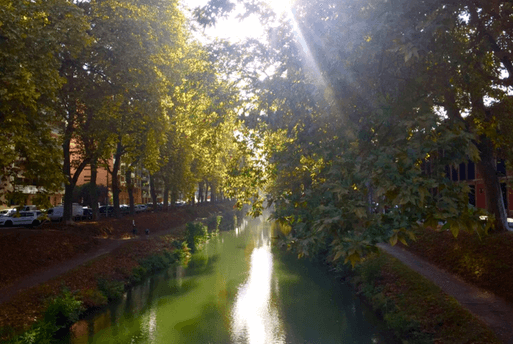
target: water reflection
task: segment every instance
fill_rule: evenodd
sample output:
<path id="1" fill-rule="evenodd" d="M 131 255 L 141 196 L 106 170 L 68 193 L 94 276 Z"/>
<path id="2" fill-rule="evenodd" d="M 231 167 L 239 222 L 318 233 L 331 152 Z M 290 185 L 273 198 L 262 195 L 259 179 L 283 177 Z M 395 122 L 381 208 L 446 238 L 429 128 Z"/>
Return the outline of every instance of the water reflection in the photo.
<path id="1" fill-rule="evenodd" d="M 232 341 L 236 343 L 248 343 L 252 344 L 267 343 L 284 343 L 285 336 L 276 305 L 272 300 L 271 288 L 273 273 L 273 258 L 270 245 L 270 239 L 267 231 L 261 231 L 259 236 L 256 239 L 255 247 L 251 253 L 249 275 L 247 280 L 239 288 L 232 313 Z"/>
<path id="2" fill-rule="evenodd" d="M 245 217 L 242 221 L 241 225 L 236 227 L 234 230 L 236 238 L 237 237 L 239 237 L 239 235 L 243 233 L 246 228 L 246 227 L 248 224 L 247 218 L 246 220 Z"/>
<path id="3" fill-rule="evenodd" d="M 360 304 L 353 297 L 351 291 L 335 281 L 316 266 L 282 253 L 271 251 L 271 231 L 269 223 L 258 220 L 242 220 L 235 231 L 221 233 L 219 237 L 211 240 L 204 251 L 196 253 L 187 268 L 172 269 L 148 279 L 143 283 L 129 290 L 121 300 L 89 318 L 74 325 L 75 337 L 69 341 L 74 344 L 127 343 L 135 344 L 246 343 L 251 344 L 270 343 L 275 344 L 316 343 L 384 343 L 373 325 L 369 324 Z"/>

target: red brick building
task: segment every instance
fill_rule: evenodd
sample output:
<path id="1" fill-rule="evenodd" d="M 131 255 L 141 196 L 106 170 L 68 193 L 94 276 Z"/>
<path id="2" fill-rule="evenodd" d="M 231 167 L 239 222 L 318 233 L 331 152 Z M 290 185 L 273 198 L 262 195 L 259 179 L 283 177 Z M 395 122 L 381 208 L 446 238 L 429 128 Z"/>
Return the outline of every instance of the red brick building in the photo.
<path id="1" fill-rule="evenodd" d="M 486 209 L 486 195 L 484 182 L 478 170 L 473 162 L 469 161 L 470 162 L 461 164 L 456 168 L 452 167 L 447 169 L 450 178 L 454 181 L 463 181 L 467 182 L 471 189 L 469 196 L 469 203 L 479 208 Z M 513 191 L 508 182 L 513 179 L 513 171 L 507 171 L 505 163 L 503 160 L 498 160 L 496 164 L 497 168 L 497 172 L 501 180 L 501 187 L 505 206 L 507 210 L 508 216 L 513 216 Z"/>

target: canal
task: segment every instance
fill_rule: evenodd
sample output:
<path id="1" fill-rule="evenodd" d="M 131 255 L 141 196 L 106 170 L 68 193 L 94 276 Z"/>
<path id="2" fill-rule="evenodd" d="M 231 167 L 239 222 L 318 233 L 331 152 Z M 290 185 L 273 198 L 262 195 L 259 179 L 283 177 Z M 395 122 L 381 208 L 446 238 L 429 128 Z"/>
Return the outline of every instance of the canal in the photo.
<path id="1" fill-rule="evenodd" d="M 147 279 L 144 283 L 129 290 L 121 300 L 98 313 L 75 324 L 73 336 L 68 342 L 73 344 L 106 343 L 158 344 L 163 343 L 246 343 L 250 344 L 341 343 L 394 343 L 382 335 L 380 324 L 371 311 L 361 304 L 349 287 L 338 282 L 322 268 L 284 253 L 274 251 L 271 247 L 271 231 L 269 223 L 260 219 L 245 221 L 240 227 L 211 240 L 203 251 L 195 254 L 187 267 L 175 268 Z"/>

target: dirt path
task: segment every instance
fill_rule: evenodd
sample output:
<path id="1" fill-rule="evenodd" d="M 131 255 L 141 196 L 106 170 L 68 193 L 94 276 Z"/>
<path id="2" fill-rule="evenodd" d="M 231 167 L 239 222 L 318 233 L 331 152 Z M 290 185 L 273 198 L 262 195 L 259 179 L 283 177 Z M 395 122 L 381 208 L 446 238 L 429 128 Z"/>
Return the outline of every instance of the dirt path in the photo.
<path id="1" fill-rule="evenodd" d="M 48 268 L 25 277 L 19 280 L 10 286 L 1 290 L 0 299 L 0 304 L 9 301 L 14 296 L 21 291 L 41 284 L 87 262 L 112 251 L 122 245 L 124 240 L 101 239 L 104 241 L 99 248 L 93 251 L 79 255 L 73 259 L 61 264 L 54 265 Z"/>
<path id="2" fill-rule="evenodd" d="M 164 235 L 168 234 L 185 227 L 185 225 L 181 225 L 167 230 L 151 233 L 147 236 L 142 234 L 130 240 L 120 239 L 100 239 L 102 242 L 97 249 L 77 256 L 74 258 L 64 263 L 54 265 L 30 275 L 20 279 L 10 286 L 0 290 L 0 305 L 3 303 L 8 301 L 18 293 L 23 290 L 42 284 L 67 272 L 87 262 L 109 253 L 126 243 L 135 240 L 147 240 L 152 237 Z"/>
<path id="3" fill-rule="evenodd" d="M 380 248 L 398 259 L 406 265 L 435 283 L 446 293 L 454 297 L 460 304 L 485 323 L 496 333 L 497 337 L 507 344 L 513 344 L 513 308 L 511 304 L 487 291 L 484 291 L 466 283 L 455 276 L 438 268 L 409 252 L 397 246 L 393 247 L 387 244 L 377 244 Z"/>

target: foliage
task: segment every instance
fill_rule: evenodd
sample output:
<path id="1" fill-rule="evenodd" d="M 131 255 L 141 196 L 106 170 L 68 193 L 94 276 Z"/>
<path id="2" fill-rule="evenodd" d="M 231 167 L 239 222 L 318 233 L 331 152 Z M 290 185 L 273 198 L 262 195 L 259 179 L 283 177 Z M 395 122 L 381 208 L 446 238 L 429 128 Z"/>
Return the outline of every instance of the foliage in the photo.
<path id="1" fill-rule="evenodd" d="M 192 252 L 199 250 L 201 250 L 203 246 L 209 237 L 208 230 L 207 226 L 200 222 L 188 222 L 186 225 L 185 241 Z"/>
<path id="2" fill-rule="evenodd" d="M 160 271 L 169 266 L 174 262 L 174 258 L 169 252 L 165 251 L 165 252 L 159 255 L 154 255 L 147 258 L 139 262 L 140 266 L 149 273 L 152 274 L 156 272 Z"/>
<path id="3" fill-rule="evenodd" d="M 241 135 L 246 151 L 240 149 L 230 177 L 234 197 L 253 205 L 253 214 L 258 215 L 264 206 L 273 206 L 275 219 L 292 228 L 281 243 L 301 256 L 322 256 L 331 261 L 344 261 L 353 265 L 374 249 L 377 242 L 404 243 L 414 239 L 413 229 L 420 227 L 437 227 L 440 222 L 456 236 L 461 229 L 484 234 L 493 226 L 504 231 L 505 207 L 499 203 L 489 206 L 496 223 L 483 224 L 478 218 L 488 213 L 468 206 L 468 185 L 453 182 L 449 169 L 471 161 L 476 163 L 485 180 L 488 200 L 501 200 L 493 158 L 508 146 L 498 143 L 508 135 L 497 136 L 491 128 L 509 121 L 502 118 L 510 104 L 507 92 L 512 77 L 498 75 L 513 69 L 508 51 L 510 34 L 504 30 L 512 12 L 511 4 L 502 1 L 495 7 L 485 2 L 408 1 L 340 0 L 300 1 L 295 1 L 288 16 L 279 23 L 269 21 L 267 45 L 255 51 L 266 66 L 273 66 L 272 73 L 251 79 L 252 106 L 247 107 L 245 125 L 250 129 Z M 214 13 L 226 2 L 220 1 L 195 13 Z M 486 98 L 492 99 L 498 107 L 484 105 Z"/>
<path id="4" fill-rule="evenodd" d="M 206 224 L 210 235 L 216 235 L 218 234 L 220 225 L 223 219 L 223 216 L 219 215 L 210 215 L 206 220 Z"/>
<path id="5" fill-rule="evenodd" d="M 123 167 L 128 173 L 140 168 L 162 182 L 166 195 L 171 192 L 173 201 L 179 198 L 192 199 L 197 185 L 205 182 L 215 200 L 230 187 L 227 182 L 228 163 L 237 148 L 234 133 L 241 125 L 237 117 L 240 101 L 235 82 L 219 75 L 226 56 L 217 53 L 215 47 L 207 47 L 193 41 L 186 31 L 186 22 L 177 1 L 148 0 L 71 2 L 58 0 L 50 2 L 42 1 L 6 2 L 0 12 L 2 51 L 0 55 L 0 73 L 3 81 L 0 91 L 0 111 L 2 119 L 2 133 L 0 141 L 6 149 L 0 159 L 3 195 L 8 192 L 6 200 L 16 200 L 26 196 L 25 185 L 35 185 L 38 190 L 37 200 L 42 207 L 52 192 L 60 191 L 65 182 L 65 218 L 70 219 L 74 188 L 85 167 L 102 165 L 110 170 L 115 213 L 119 213 L 119 194 L 124 186 L 117 176 Z"/>
<path id="6" fill-rule="evenodd" d="M 18 5 L 8 0 L 0 11 L 2 51 L 0 55 L 0 110 L 2 125 L 0 166 L 3 184 L 14 184 L 10 198 L 21 199 L 24 185 L 37 185 L 41 203 L 66 180 L 65 216 L 70 216 L 73 188 L 86 164 L 99 161 L 110 170 L 115 211 L 119 215 L 119 194 L 125 185 L 117 177 L 123 166 L 130 173 L 140 167 L 150 174 L 154 185 L 162 184 L 166 198 L 194 200 L 196 189 L 212 196 L 236 198 L 238 208 L 251 203 L 250 215 L 259 215 L 265 207 L 274 207 L 274 218 L 292 228 L 281 242 L 301 256 L 323 256 L 332 261 L 341 260 L 354 265 L 379 242 L 404 243 L 414 239 L 412 230 L 420 226 L 436 227 L 440 222 L 456 236 L 462 229 L 482 234 L 491 229 L 506 231 L 507 224 L 494 157 L 510 160 L 511 122 L 513 68 L 509 25 L 513 9 L 510 1 L 457 1 L 297 0 L 280 20 L 263 3 L 241 0 L 248 13 L 257 12 L 267 26 L 267 42 L 252 40 L 236 45 L 221 41 L 204 46 L 186 34 L 186 22 L 177 1 L 147 0 L 112 0 L 72 2 L 60 1 L 23 1 Z M 485 181 L 488 213 L 468 206 L 468 186 L 451 181 L 450 168 L 474 161 Z M 199 24 L 206 26 L 235 8 L 231 0 L 214 0 L 194 12 Z M 478 219 L 488 214 L 490 221 L 484 225 Z M 62 145 L 63 164 L 60 160 L 58 145 Z"/>
<path id="7" fill-rule="evenodd" d="M 1 194 L 21 192 L 26 185 L 33 185 L 40 191 L 46 193 L 59 191 L 64 180 L 60 170 L 61 163 L 58 142 L 52 134 L 55 112 L 54 106 L 57 93 L 65 81 L 59 74 L 60 56 L 69 49 L 74 50 L 73 46 L 80 46 L 85 40 L 85 27 L 79 8 L 70 1 L 3 1 L 0 13 L 0 40 L 2 47 L 0 54 L 0 78 L 3 82 L 0 86 L 0 111 L 1 127 L 0 144 L 3 148 L 0 160 L 0 172 L 2 179 Z"/>
<path id="8" fill-rule="evenodd" d="M 21 335 L 10 340 L 8 344 L 53 344 L 58 342 L 52 336 L 55 329 L 54 325 L 47 322 L 41 321 L 35 324 L 34 324 L 32 328 Z"/>
<path id="9" fill-rule="evenodd" d="M 57 330 L 69 328 L 73 323 L 77 322 L 82 311 L 82 302 L 76 299 L 69 291 L 65 291 L 62 295 L 51 300 L 44 313 L 43 320 L 50 323 L 55 324 Z"/>
<path id="10" fill-rule="evenodd" d="M 16 344 L 44 344 L 59 343 L 59 337 L 63 331 L 67 331 L 72 324 L 78 321 L 83 309 L 82 302 L 78 300 L 68 291 L 64 291 L 61 295 L 53 298 L 47 306 L 42 319 L 34 324 L 30 329 L 21 335 L 10 340 L 9 343 Z"/>
<path id="11" fill-rule="evenodd" d="M 187 265 L 191 258 L 191 250 L 188 246 L 186 241 L 175 241 L 175 248 L 173 251 L 173 256 L 175 261 L 182 265 Z"/>
<path id="12" fill-rule="evenodd" d="M 109 301 L 116 300 L 121 298 L 125 291 L 125 286 L 124 282 L 116 280 L 104 278 L 99 278 L 97 282 L 98 289 Z"/>
<path id="13" fill-rule="evenodd" d="M 78 299 L 80 299 L 85 308 L 99 307 L 102 306 L 107 305 L 109 300 L 108 299 L 102 292 L 95 288 L 90 288 L 92 289 L 87 289 L 79 291 Z"/>
<path id="14" fill-rule="evenodd" d="M 85 205 L 92 205 L 91 193 L 91 189 L 94 187 L 96 193 L 98 197 L 102 195 L 107 195 L 107 187 L 101 185 L 95 186 L 90 183 L 86 183 L 75 187 L 73 191 L 73 199 L 72 197 L 74 203 L 79 203 Z"/>

